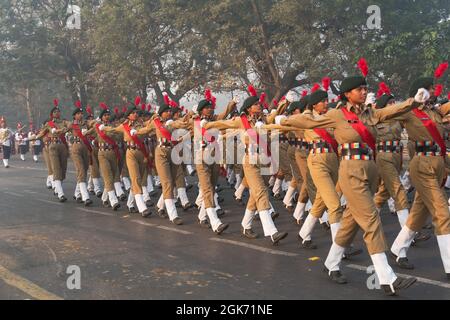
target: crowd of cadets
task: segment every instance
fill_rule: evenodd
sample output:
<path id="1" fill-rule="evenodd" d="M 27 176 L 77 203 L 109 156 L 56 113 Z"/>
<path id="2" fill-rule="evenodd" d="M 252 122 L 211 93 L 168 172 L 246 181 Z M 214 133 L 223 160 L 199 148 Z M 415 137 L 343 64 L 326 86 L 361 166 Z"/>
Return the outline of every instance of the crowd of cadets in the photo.
<path id="1" fill-rule="evenodd" d="M 215 99 L 209 90 L 192 112 L 180 107 L 166 96 L 163 104 L 154 112 L 137 97 L 127 108 L 110 110 L 104 103 L 100 104 L 100 113 L 95 120 L 91 110 L 86 110 L 77 102 L 70 121 L 62 119 L 58 100 L 54 101 L 50 116 L 38 133 L 25 136 L 18 132 L 15 139 L 20 146 L 27 142 L 43 141 L 43 155 L 48 171 L 46 185 L 64 203 L 67 199 L 62 182 L 66 179 L 67 159 L 71 156 L 76 172 L 76 183 L 73 199 L 86 206 L 92 205 L 91 194 L 101 197 L 103 205 L 117 211 L 123 201 L 131 213 L 138 212 L 144 217 L 151 216 L 153 205 L 158 215 L 179 226 L 184 222 L 177 211 L 193 207 L 187 195 L 187 176 L 198 175 L 199 196 L 193 201 L 198 209 L 199 227 L 209 228 L 219 235 L 229 226 L 221 220 L 224 213 L 216 186 L 221 172 L 235 189 L 234 198 L 243 205 L 243 192 L 248 189 L 248 197 L 241 225 L 242 234 L 251 240 L 258 237 L 251 226 L 256 219 L 261 222 L 264 234 L 275 245 L 288 235 L 278 230 L 274 221 L 280 213 L 274 210 L 271 199 L 280 200 L 299 226 L 298 240 L 301 248 L 311 251 L 317 247 L 312 238 L 312 232 L 318 221 L 331 233 L 331 248 L 325 262 L 325 270 L 332 281 L 342 284 L 348 282 L 340 270 L 341 259 L 363 252 L 351 245 L 357 231 L 362 228 L 365 242 L 379 280 L 386 294 L 392 295 L 414 283 L 416 279 L 397 276 L 388 262 L 388 254 L 399 268 L 414 269 L 407 257 L 408 248 L 418 241 L 425 241 L 430 237 L 420 232 L 431 216 L 446 276 L 450 280 L 450 225 L 449 204 L 443 183 L 448 182 L 447 133 L 446 127 L 450 102 L 438 100 L 443 90 L 438 81 L 446 71 L 449 63 L 440 64 L 433 77 L 420 78 L 412 83 L 408 99 L 399 103 L 385 83 L 380 83 L 378 93 L 369 93 L 366 79 L 368 68 L 365 59 L 357 63 L 363 75 L 344 78 L 338 89 L 329 78 L 324 78 L 321 85 L 315 84 L 311 90 L 303 92 L 299 101 L 295 101 L 295 95 L 291 92 L 269 110 L 264 93 L 260 97 L 251 85 L 248 89 L 250 95 L 238 109 L 239 99 L 233 98 L 221 114 L 214 114 Z M 211 164 L 201 159 L 187 164 L 176 164 L 171 157 L 172 148 L 181 142 L 190 143 L 196 132 L 200 136 L 198 156 L 211 151 L 216 143 L 231 137 L 236 151 L 240 143 L 246 150 L 240 162 Z M 268 167 L 253 161 L 255 154 L 270 156 L 269 143 L 260 134 L 262 130 L 271 132 L 271 139 L 279 138 L 279 169 L 269 176 L 262 173 Z M 399 233 L 391 247 L 387 245 L 379 213 L 381 208 L 388 200 L 392 212 L 398 216 Z M 403 147 L 408 149 L 410 161 L 408 171 L 402 175 Z M 187 134 L 176 140 L 171 134 L 177 129 L 185 129 Z M 217 141 L 209 133 L 208 129 L 218 129 L 222 134 Z M 404 147 L 401 142 L 403 130 L 407 132 L 410 141 Z M 415 187 L 415 196 L 411 206 L 406 195 Z M 329 89 L 339 98 L 329 103 Z M 158 186 L 162 189 L 159 199 L 152 199 Z M 3 120 L 1 134 L 8 130 Z M 8 146 L 3 138 L 3 153 Z"/>

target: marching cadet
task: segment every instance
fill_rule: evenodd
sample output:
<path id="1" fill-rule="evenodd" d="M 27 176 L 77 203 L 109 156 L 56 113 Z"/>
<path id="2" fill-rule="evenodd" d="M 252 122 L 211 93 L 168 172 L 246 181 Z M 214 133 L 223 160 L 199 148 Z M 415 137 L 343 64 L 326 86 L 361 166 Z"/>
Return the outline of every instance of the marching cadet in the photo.
<path id="1" fill-rule="evenodd" d="M 19 122 L 17 125 L 17 131 L 15 135 L 15 140 L 17 143 L 18 148 L 18 152 L 22 161 L 25 161 L 25 155 L 27 151 L 27 136 L 21 123 Z"/>
<path id="2" fill-rule="evenodd" d="M 51 111 L 49 120 L 40 131 L 38 135 L 31 140 L 40 139 L 47 136 L 50 141 L 49 148 L 49 156 L 51 167 L 53 174 L 54 190 L 59 199 L 60 202 L 64 202 L 67 200 L 62 187 L 62 183 L 66 177 L 68 152 L 68 145 L 65 136 L 64 121 L 60 119 L 61 115 L 61 112 L 59 108 L 59 102 L 56 98 L 54 101 L 54 106 Z"/>
<path id="3" fill-rule="evenodd" d="M 91 205 L 92 201 L 90 198 L 87 186 L 87 172 L 92 161 L 91 159 L 92 155 L 92 146 L 88 138 L 89 126 L 87 122 L 83 120 L 83 110 L 81 106 L 81 101 L 75 103 L 76 107 L 72 113 L 73 119 L 72 123 L 67 121 L 64 124 L 66 132 L 68 131 L 72 134 L 73 140 L 70 150 L 71 157 L 74 164 L 76 173 L 77 185 L 75 193 L 75 197 L 77 197 L 78 189 L 80 193 L 82 202 L 87 206 Z"/>
<path id="4" fill-rule="evenodd" d="M 126 167 L 128 168 L 131 181 L 131 188 L 129 194 L 127 205 L 130 211 L 134 208 L 133 201 L 135 201 L 139 212 L 143 217 L 147 217 L 151 215 L 151 210 L 147 207 L 143 197 L 142 183 L 142 179 L 144 179 L 145 167 L 148 162 L 148 154 L 144 144 L 140 137 L 148 133 L 149 132 L 137 133 L 142 127 L 138 120 L 138 111 L 137 106 L 140 105 L 141 98 L 136 96 L 135 104 L 128 107 L 125 113 L 127 120 L 118 126 L 114 127 L 106 126 L 102 124 L 97 128 L 101 131 L 105 131 L 109 135 L 119 134 L 123 135 L 123 139 L 126 146 Z"/>
<path id="5" fill-rule="evenodd" d="M 365 60 L 361 59 L 358 64 L 364 76 L 347 77 L 342 81 L 340 90 L 342 102 L 337 109 L 331 110 L 317 120 L 300 114 L 286 119 L 280 116 L 275 123 L 307 129 L 322 128 L 333 128 L 335 137 L 340 146 L 342 158 L 339 169 L 339 183 L 347 201 L 347 208 L 342 218 L 340 226 L 325 263 L 325 269 L 328 273 L 330 279 L 338 283 L 347 283 L 346 279 L 340 272 L 340 264 L 346 248 L 350 245 L 360 226 L 364 232 L 364 238 L 377 275 L 381 285 L 387 295 L 395 295 L 398 290 L 405 289 L 413 284 L 417 279 L 397 277 L 389 264 L 385 253 L 387 246 L 379 215 L 373 197 L 378 185 L 378 170 L 373 159 L 376 148 L 375 131 L 374 126 L 380 122 L 395 118 L 409 111 L 424 101 L 424 95 L 422 91 L 418 91 L 415 97 L 399 104 L 381 109 L 375 109 L 364 105 L 367 97 L 367 84 L 366 79 L 368 68 Z"/>
<path id="6" fill-rule="evenodd" d="M 98 154 L 99 167 L 104 183 L 104 191 L 107 195 L 107 198 L 112 209 L 115 211 L 120 207 L 118 197 L 123 198 L 125 197 L 120 182 L 120 175 L 118 163 L 119 159 L 121 156 L 116 140 L 123 139 L 121 134 L 114 138 L 99 129 L 100 125 L 102 125 L 106 127 L 111 125 L 110 121 L 109 121 L 111 113 L 105 104 L 101 102 L 100 106 L 102 110 L 99 115 L 100 123 L 94 123 L 96 138 L 99 147 Z"/>
<path id="7" fill-rule="evenodd" d="M 103 192 L 101 184 L 100 170 L 99 168 L 98 153 L 99 149 L 98 147 L 98 143 L 95 139 L 95 137 L 88 133 L 86 136 L 91 146 L 92 151 L 90 154 L 89 168 L 88 189 L 89 193 L 95 195 L 100 198 Z M 88 124 L 92 123 L 94 119 L 94 115 L 92 110 L 89 104 L 86 108 L 86 120 Z"/>
<path id="8" fill-rule="evenodd" d="M 287 236 L 287 232 L 279 232 L 276 227 L 270 214 L 271 206 L 269 200 L 269 194 L 261 173 L 261 165 L 260 161 L 254 161 L 257 156 L 259 158 L 257 153 L 259 148 L 263 149 L 266 154 L 268 153 L 267 146 L 267 142 L 263 142 L 259 140 L 259 135 L 254 129 L 269 128 L 264 125 L 266 120 L 262 116 L 261 103 L 256 91 L 253 86 L 249 86 L 250 97 L 245 100 L 241 109 L 241 116 L 230 120 L 221 120 L 210 122 L 202 119 L 201 126 L 207 130 L 212 128 L 219 129 L 242 129 L 246 131 L 241 136 L 246 146 L 246 152 L 243 161 L 244 174 L 249 185 L 250 195 L 244 217 L 242 221 L 242 231 L 244 235 L 254 238 L 255 233 L 252 229 L 252 224 L 256 211 L 258 211 L 265 235 L 270 237 L 274 246 Z M 262 142 L 255 145 L 256 141 Z"/>
<path id="9" fill-rule="evenodd" d="M 53 172 L 50 161 L 49 154 L 49 147 L 51 139 L 48 136 L 48 132 L 42 139 L 43 148 L 42 149 L 43 158 L 47 168 L 47 172 L 46 187 L 49 189 L 54 189 Z M 33 139 L 36 138 L 39 133 L 39 130 L 34 137 L 30 137 L 30 141 L 33 142 Z M 47 119 L 43 124 L 44 127 L 48 121 Z"/>
<path id="10" fill-rule="evenodd" d="M 190 129 L 194 134 L 194 160 L 199 181 L 199 185 L 202 198 L 198 217 L 198 221 L 201 226 L 208 226 L 208 222 L 205 217 L 208 217 L 212 230 L 219 235 L 230 226 L 221 222 L 217 212 L 217 204 L 215 200 L 215 187 L 218 181 L 219 169 L 218 163 L 214 160 L 213 163 L 205 159 L 210 156 L 213 159 L 218 159 L 218 155 L 215 154 L 216 151 L 214 147 L 215 137 L 208 134 L 205 129 L 202 129 L 201 124 L 205 124 L 208 122 L 225 119 L 236 107 L 237 97 L 229 103 L 223 113 L 214 116 L 215 102 L 211 92 L 208 88 L 205 93 L 205 98 L 199 102 L 196 111 L 196 115 L 191 118 L 190 125 Z"/>
<path id="11" fill-rule="evenodd" d="M 446 148 L 444 136 L 443 116 L 450 104 L 441 106 L 441 110 L 434 108 L 435 94 L 435 79 L 431 78 L 420 78 L 413 82 L 409 93 L 410 97 L 417 91 L 422 92 L 423 98 L 419 107 L 404 115 L 400 119 L 407 131 L 409 138 L 415 145 L 415 155 L 411 161 L 409 167 L 411 179 L 416 189 L 416 193 L 412 207 L 405 225 L 400 232 L 391 248 L 391 251 L 395 258 L 400 267 L 413 268 L 408 262 L 406 253 L 413 240 L 415 235 L 424 225 L 429 215 L 432 217 L 441 257 L 447 277 L 450 280 L 450 216 L 447 197 L 443 188 L 446 176 L 445 166 L 446 158 Z M 435 73 L 436 80 L 445 72 L 447 63 L 439 66 Z"/>
<path id="12" fill-rule="evenodd" d="M 4 117 L 0 117 L 0 146 L 2 150 L 3 156 L 3 162 L 4 168 L 9 168 L 9 161 L 11 153 L 11 141 L 13 133 L 12 132 L 7 126 L 6 121 Z"/>
<path id="13" fill-rule="evenodd" d="M 38 158 L 41 152 L 42 141 L 39 138 L 38 140 L 30 141 L 30 147 L 32 148 L 33 160 L 34 162 L 38 162 Z M 28 139 L 30 139 L 36 137 L 37 133 L 37 131 L 32 129 L 32 125 L 30 123 L 30 130 L 28 134 Z"/>

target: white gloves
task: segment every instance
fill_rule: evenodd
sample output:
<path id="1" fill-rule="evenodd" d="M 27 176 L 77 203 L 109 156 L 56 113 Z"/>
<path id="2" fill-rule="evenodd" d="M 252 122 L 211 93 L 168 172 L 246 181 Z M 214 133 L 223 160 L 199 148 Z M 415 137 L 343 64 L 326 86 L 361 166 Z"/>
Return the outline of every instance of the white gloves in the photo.
<path id="1" fill-rule="evenodd" d="M 293 92 L 295 91 L 289 91 L 286 95 L 286 100 L 291 103 L 295 100 L 296 96 L 297 95 Z"/>
<path id="2" fill-rule="evenodd" d="M 135 129 L 131 129 L 130 131 L 130 135 L 133 136 L 135 136 L 137 132 Z"/>
<path id="3" fill-rule="evenodd" d="M 414 98 L 415 101 L 419 103 L 424 103 L 428 100 L 430 99 L 430 94 L 426 89 L 422 88 L 420 88 L 417 92 Z"/>
<path id="4" fill-rule="evenodd" d="M 277 110 L 276 109 L 272 109 L 271 112 L 271 114 L 277 113 Z"/>
<path id="5" fill-rule="evenodd" d="M 88 130 L 84 128 L 81 130 L 83 136 L 84 135 L 86 134 Z"/>
<path id="6" fill-rule="evenodd" d="M 103 131 L 105 127 L 104 124 L 102 124 L 97 128 L 101 131 Z"/>
<path id="7" fill-rule="evenodd" d="M 52 134 L 55 134 L 56 132 L 56 128 L 52 128 L 51 131 Z"/>
<path id="8" fill-rule="evenodd" d="M 201 128 L 204 128 L 208 121 L 206 119 L 202 119 L 204 120 L 201 120 L 200 125 Z"/>
<path id="9" fill-rule="evenodd" d="M 275 124 L 280 125 L 281 125 L 281 121 L 285 119 L 286 119 L 288 118 L 284 115 L 278 115 L 280 116 L 276 116 L 275 119 Z"/>
<path id="10" fill-rule="evenodd" d="M 371 92 L 369 92 L 366 99 L 365 104 L 366 105 L 373 105 L 376 101 L 375 94 Z"/>
<path id="11" fill-rule="evenodd" d="M 265 124 L 261 121 L 257 121 L 255 124 L 255 126 L 258 130 L 259 129 Z"/>
<path id="12" fill-rule="evenodd" d="M 170 119 L 165 122 L 165 126 L 170 126 L 171 124 L 172 122 L 173 124 L 173 120 L 171 119 Z"/>
<path id="13" fill-rule="evenodd" d="M 232 100 L 237 104 L 235 105 L 239 104 L 240 100 L 238 96 L 234 96 Z"/>

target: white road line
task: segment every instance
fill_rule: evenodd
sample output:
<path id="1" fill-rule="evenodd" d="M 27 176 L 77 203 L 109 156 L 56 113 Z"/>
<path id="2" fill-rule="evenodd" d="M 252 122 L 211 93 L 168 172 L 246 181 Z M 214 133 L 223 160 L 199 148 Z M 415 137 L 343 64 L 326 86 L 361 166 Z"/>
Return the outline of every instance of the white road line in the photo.
<path id="1" fill-rule="evenodd" d="M 131 222 L 142 225 L 152 227 L 157 227 L 157 225 L 153 224 L 138 220 L 130 220 Z"/>
<path id="2" fill-rule="evenodd" d="M 14 196 L 20 197 L 24 197 L 24 195 L 13 192 L 8 191 L 4 191 L 5 194 L 8 194 Z"/>
<path id="3" fill-rule="evenodd" d="M 169 231 L 171 231 L 179 233 L 189 235 L 194 233 L 188 231 L 182 230 L 175 228 L 174 228 L 163 226 L 159 225 L 161 226 L 157 226 L 157 228 Z"/>
<path id="4" fill-rule="evenodd" d="M 450 289 L 450 283 L 446 283 L 421 277 L 410 275 L 398 273 L 395 274 L 402 277 L 413 277 L 417 278 L 417 281 L 423 283 L 427 284 L 441 287 L 445 288 Z M 359 265 L 351 264 L 347 265 L 346 266 L 346 267 L 357 270 L 366 272 L 367 268 L 367 267 Z"/>
<path id="5" fill-rule="evenodd" d="M 23 192 L 30 194 L 40 194 L 38 192 L 27 190 L 23 190 Z"/>
<path id="6" fill-rule="evenodd" d="M 210 238 L 209 240 L 235 245 L 255 250 L 275 255 L 280 255 L 284 256 L 295 257 L 299 255 L 297 254 L 278 250 L 270 249 L 263 247 L 258 246 L 237 241 L 230 240 L 218 238 Z"/>
<path id="7" fill-rule="evenodd" d="M 51 201 L 40 199 L 36 199 L 36 201 L 44 202 L 45 203 L 56 205 L 61 205 L 59 206 L 63 205 L 63 203 Z"/>
<path id="8" fill-rule="evenodd" d="M 107 216 L 115 216 L 114 214 L 100 211 L 88 209 L 82 208 L 76 208 L 79 210 L 90 213 L 94 213 Z"/>
<path id="9" fill-rule="evenodd" d="M 29 170 L 44 171 L 48 171 L 47 169 L 39 168 L 28 167 L 16 166 L 13 165 L 9 167 L 14 168 Z M 77 172 L 68 170 L 67 173 L 71 173 L 74 174 Z"/>

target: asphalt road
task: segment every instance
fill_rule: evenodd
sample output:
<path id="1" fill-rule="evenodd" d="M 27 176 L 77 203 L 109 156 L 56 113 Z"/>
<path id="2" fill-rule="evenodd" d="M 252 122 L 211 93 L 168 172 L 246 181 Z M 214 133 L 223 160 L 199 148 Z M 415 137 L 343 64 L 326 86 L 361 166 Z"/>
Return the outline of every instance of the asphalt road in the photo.
<path id="1" fill-rule="evenodd" d="M 296 236 L 298 229 L 280 201 L 272 201 L 281 215 L 275 222 L 280 231 L 288 231 L 290 235 L 278 246 L 272 246 L 269 239 L 261 237 L 255 240 L 244 239 L 240 233 L 240 222 L 245 208 L 234 201 L 231 189 L 222 181 L 225 190 L 219 194 L 226 199 L 222 207 L 228 211 L 222 220 L 231 226 L 221 237 L 197 226 L 197 212 L 194 208 L 186 212 L 179 210 L 185 224 L 177 226 L 154 215 L 144 220 L 138 214 L 128 215 L 124 204 L 118 212 L 102 207 L 100 200 L 95 197 L 93 206 L 86 208 L 70 199 L 75 186 L 72 166 L 64 186 L 70 200 L 62 205 L 45 186 L 46 169 L 42 162 L 36 164 L 29 160 L 23 162 L 14 157 L 9 169 L 0 168 L 0 299 L 242 299 L 270 300 L 303 299 L 450 299 L 450 283 L 445 276 L 435 237 L 409 250 L 409 258 L 416 266 L 416 270 L 406 271 L 393 267 L 398 273 L 420 277 L 420 281 L 396 298 L 386 298 L 381 290 L 368 290 L 366 266 L 372 265 L 359 233 L 355 246 L 364 248 L 364 253 L 344 262 L 342 271 L 350 281 L 345 286 L 331 283 L 323 271 L 323 263 L 330 245 L 330 234 L 318 225 L 312 235 L 319 248 L 310 252 L 300 248 Z M 398 220 L 384 209 L 381 214 L 387 238 L 391 244 L 399 229 Z M 193 203 L 197 190 L 195 186 L 187 193 Z M 262 235 L 261 223 L 256 220 L 254 230 Z M 70 286 L 78 283 L 73 279 L 79 279 L 80 289 Z M 75 274 L 70 268 L 75 265 Z"/>

